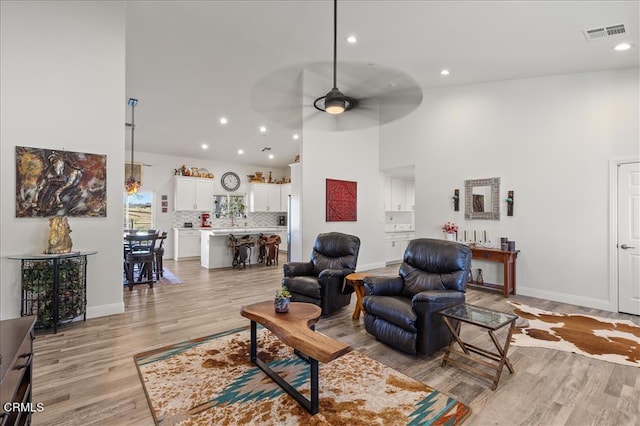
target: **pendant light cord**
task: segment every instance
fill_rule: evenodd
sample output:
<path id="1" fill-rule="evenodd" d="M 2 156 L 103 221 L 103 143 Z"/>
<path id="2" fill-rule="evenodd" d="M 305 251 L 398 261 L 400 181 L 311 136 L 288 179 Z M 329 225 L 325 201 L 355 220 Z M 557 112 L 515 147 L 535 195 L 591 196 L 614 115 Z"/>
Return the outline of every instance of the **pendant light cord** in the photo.
<path id="1" fill-rule="evenodd" d="M 131 177 L 134 177 L 134 141 L 135 119 L 135 105 L 132 105 L 132 109 L 131 128 Z"/>
<path id="2" fill-rule="evenodd" d="M 337 90 L 337 78 L 336 80 L 337 68 L 337 0 L 334 0 L 334 37 L 333 68 L 333 88 Z"/>

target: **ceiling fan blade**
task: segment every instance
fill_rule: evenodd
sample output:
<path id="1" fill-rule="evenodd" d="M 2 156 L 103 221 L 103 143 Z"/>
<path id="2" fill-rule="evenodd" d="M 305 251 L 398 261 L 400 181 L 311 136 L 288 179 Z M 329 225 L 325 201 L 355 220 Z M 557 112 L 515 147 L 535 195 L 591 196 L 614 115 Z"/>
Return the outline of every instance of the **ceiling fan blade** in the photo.
<path id="1" fill-rule="evenodd" d="M 338 67 L 338 86 L 345 95 L 355 98 L 359 102 L 358 106 L 337 116 L 316 110 L 313 105 L 315 99 L 325 95 L 331 89 L 332 63 L 317 62 L 283 68 L 267 75 L 255 83 L 251 90 L 250 99 L 253 109 L 270 120 L 292 129 L 300 129 L 304 123 L 313 123 L 331 130 L 353 130 L 383 124 L 400 118 L 408 114 L 419 106 L 422 100 L 422 91 L 414 79 L 402 71 L 380 66 L 372 66 L 362 63 L 344 63 Z M 304 70 L 317 74 L 311 78 L 304 79 Z"/>
<path id="2" fill-rule="evenodd" d="M 339 64 L 338 71 L 338 86 L 343 93 L 358 100 L 359 104 L 354 110 L 348 112 L 349 114 L 367 108 L 374 108 L 381 113 L 380 117 L 381 123 L 392 121 L 406 115 L 418 107 L 422 100 L 422 90 L 416 81 L 412 77 L 400 70 L 382 66 L 373 66 L 369 64 L 352 62 Z M 328 68 L 327 64 L 309 64 L 316 73 L 327 76 Z"/>
<path id="3" fill-rule="evenodd" d="M 251 89 L 250 94 L 250 104 L 255 111 L 272 121 L 291 129 L 299 129 L 302 124 L 302 112 L 303 100 L 302 87 L 301 66 L 292 66 L 269 74 L 256 82 Z"/>
<path id="4" fill-rule="evenodd" d="M 413 78 L 399 70 L 392 70 L 388 68 L 382 68 L 378 67 L 375 71 L 369 74 L 358 73 L 361 77 L 354 85 L 347 87 L 345 86 L 344 90 L 349 92 L 353 96 L 358 96 L 361 98 L 377 96 L 381 96 L 395 92 L 410 91 L 418 93 L 422 92 L 421 88 Z M 368 67 L 367 70 L 371 71 Z"/>
<path id="5" fill-rule="evenodd" d="M 423 97 L 422 90 L 415 90 L 415 88 L 394 88 L 393 90 L 389 89 L 366 97 L 361 97 L 360 101 L 363 106 L 375 105 L 381 109 L 388 109 L 392 108 L 399 109 L 414 109 L 421 104 Z M 408 113 L 409 111 L 404 111 Z"/>

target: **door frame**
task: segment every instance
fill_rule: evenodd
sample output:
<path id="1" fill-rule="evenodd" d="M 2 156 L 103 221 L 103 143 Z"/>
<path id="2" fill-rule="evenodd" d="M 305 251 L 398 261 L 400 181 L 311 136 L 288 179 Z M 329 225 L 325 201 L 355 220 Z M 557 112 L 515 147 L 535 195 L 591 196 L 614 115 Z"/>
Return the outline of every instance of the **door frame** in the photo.
<path id="1" fill-rule="evenodd" d="M 613 312 L 619 312 L 618 271 L 618 249 L 617 245 L 618 225 L 618 167 L 623 164 L 640 162 L 640 158 L 629 158 L 613 159 L 609 160 L 609 300 L 609 310 Z"/>

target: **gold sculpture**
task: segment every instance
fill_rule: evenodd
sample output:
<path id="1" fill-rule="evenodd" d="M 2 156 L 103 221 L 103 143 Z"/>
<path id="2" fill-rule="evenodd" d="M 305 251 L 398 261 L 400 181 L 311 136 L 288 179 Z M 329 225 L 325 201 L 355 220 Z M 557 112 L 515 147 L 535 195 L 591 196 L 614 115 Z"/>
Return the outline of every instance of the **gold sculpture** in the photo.
<path id="1" fill-rule="evenodd" d="M 72 241 L 70 236 L 71 230 L 66 216 L 54 216 L 49 219 L 50 223 L 50 227 L 48 243 L 48 248 L 43 252 L 46 254 L 61 254 L 70 253 L 72 246 Z"/>

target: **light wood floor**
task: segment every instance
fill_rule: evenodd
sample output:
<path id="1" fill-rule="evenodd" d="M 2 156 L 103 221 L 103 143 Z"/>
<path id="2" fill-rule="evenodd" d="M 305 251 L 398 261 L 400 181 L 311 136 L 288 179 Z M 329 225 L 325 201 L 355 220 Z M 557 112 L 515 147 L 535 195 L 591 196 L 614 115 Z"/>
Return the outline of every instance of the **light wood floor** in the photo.
<path id="1" fill-rule="evenodd" d="M 133 355 L 142 351 L 247 325 L 248 321 L 238 313 L 242 305 L 271 298 L 282 276 L 282 266 L 256 266 L 240 271 L 230 269 L 211 271 L 200 268 L 198 261 L 165 262 L 165 266 L 184 280 L 184 284 L 151 289 L 141 285 L 131 292 L 124 290 L 125 313 L 72 324 L 62 328 L 57 335 L 40 333 L 35 341 L 33 401 L 44 403 L 45 412 L 33 414 L 33 425 L 152 425 L 153 421 L 133 360 Z M 491 391 L 487 382 L 450 366 L 440 367 L 442 352 L 430 357 L 405 355 L 377 341 L 364 330 L 362 320 L 351 320 L 355 299 L 353 295 L 351 306 L 319 322 L 316 329 L 332 337 L 346 342 L 366 355 L 454 397 L 471 406 L 473 412 L 466 425 L 640 425 L 640 369 L 599 361 L 573 354 L 537 348 L 512 347 L 509 355 L 515 369 L 513 376 L 505 368 L 497 391 Z M 638 321 L 638 317 L 617 314 L 520 296 L 509 299 L 545 309 L 570 313 L 582 313 Z M 512 311 L 501 294 L 469 288 L 467 300 L 472 303 L 504 311 Z M 472 327 L 463 328 L 463 337 L 491 349 L 487 335 Z M 397 265 L 377 272 L 397 273 Z"/>

